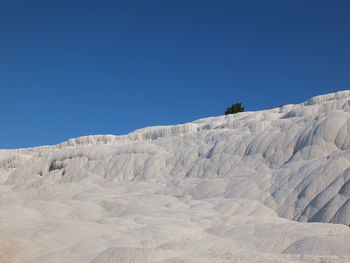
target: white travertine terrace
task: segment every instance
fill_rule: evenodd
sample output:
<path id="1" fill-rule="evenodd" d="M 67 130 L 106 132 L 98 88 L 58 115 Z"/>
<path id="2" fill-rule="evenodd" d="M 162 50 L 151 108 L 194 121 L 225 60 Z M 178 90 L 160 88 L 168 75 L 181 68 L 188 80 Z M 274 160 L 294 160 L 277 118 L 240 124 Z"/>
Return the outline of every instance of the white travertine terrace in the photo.
<path id="1" fill-rule="evenodd" d="M 0 150 L 0 262 L 73 262 L 77 263 L 138 262 L 350 262 L 350 136 L 350 90 L 313 97 L 304 103 L 279 107 L 268 110 L 201 119 L 187 124 L 144 128 L 123 136 L 103 135 L 87 136 L 69 140 L 58 145 L 12 150 Z"/>

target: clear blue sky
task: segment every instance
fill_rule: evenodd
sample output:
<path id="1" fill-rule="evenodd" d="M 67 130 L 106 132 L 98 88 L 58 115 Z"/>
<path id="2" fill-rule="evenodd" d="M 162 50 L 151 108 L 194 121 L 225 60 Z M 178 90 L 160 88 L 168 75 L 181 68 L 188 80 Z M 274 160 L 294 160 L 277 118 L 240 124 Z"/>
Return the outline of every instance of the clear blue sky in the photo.
<path id="1" fill-rule="evenodd" d="M 239 1 L 231 0 L 168 0 L 111 1 L 99 0 L 64 0 L 57 1 L 0 0 L 0 111 L 1 117 L 0 148 L 16 148 L 58 143 L 73 137 L 94 134 L 124 134 L 143 126 L 175 124 L 204 117 L 222 115 L 229 105 L 241 101 L 247 110 L 257 110 L 288 103 L 299 103 L 312 96 L 350 88 L 350 1 L 331 0 L 278 0 L 274 1 L 264 0 Z"/>

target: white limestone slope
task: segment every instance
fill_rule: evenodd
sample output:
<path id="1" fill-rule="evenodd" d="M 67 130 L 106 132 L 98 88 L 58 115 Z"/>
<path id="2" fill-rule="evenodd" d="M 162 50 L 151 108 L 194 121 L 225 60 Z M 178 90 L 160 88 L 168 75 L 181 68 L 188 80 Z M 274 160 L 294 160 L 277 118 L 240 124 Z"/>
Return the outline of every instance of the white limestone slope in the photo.
<path id="1" fill-rule="evenodd" d="M 15 150 L 0 150 L 0 262 L 89 262 L 93 263 L 116 262 L 350 262 L 350 117 L 350 90 L 313 97 L 305 103 L 280 107 L 268 110 L 202 119 L 182 125 L 145 128 L 123 136 L 104 135 L 81 137 L 57 145 Z"/>

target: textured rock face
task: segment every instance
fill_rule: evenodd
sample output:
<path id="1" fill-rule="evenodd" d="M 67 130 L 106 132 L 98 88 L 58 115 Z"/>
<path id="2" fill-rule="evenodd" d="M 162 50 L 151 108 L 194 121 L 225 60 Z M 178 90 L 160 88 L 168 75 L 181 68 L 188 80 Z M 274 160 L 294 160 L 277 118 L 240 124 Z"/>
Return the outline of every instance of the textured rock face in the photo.
<path id="1" fill-rule="evenodd" d="M 350 250 L 340 242 L 334 242 L 338 237 L 348 241 L 350 233 L 346 226 L 323 224 L 324 230 L 317 224 L 300 225 L 282 218 L 305 222 L 337 223 L 350 226 L 350 90 L 337 93 L 317 96 L 302 104 L 285 106 L 264 111 L 252 112 L 202 119 L 183 125 L 144 128 L 124 136 L 105 135 L 81 137 L 53 146 L 0 151 L 0 180 L 3 190 L 0 196 L 0 204 L 6 204 L 6 208 L 0 211 L 9 213 L 13 216 L 18 216 L 17 206 L 27 206 L 25 222 L 32 221 L 46 226 L 46 220 L 56 220 L 62 229 L 59 235 L 52 229 L 54 242 L 58 242 L 75 222 L 65 224 L 60 220 L 81 220 L 85 225 L 88 221 L 96 232 L 90 233 L 96 240 L 95 252 L 87 253 L 89 245 L 80 252 L 66 252 L 69 259 L 76 257 L 83 262 L 114 262 L 128 257 L 131 262 L 141 262 L 140 258 L 149 258 L 151 262 L 213 262 L 213 255 L 217 253 L 216 263 L 237 260 L 236 256 L 225 254 L 230 249 L 241 251 L 253 249 L 257 253 L 284 254 L 283 259 L 260 254 L 255 257 L 241 257 L 243 261 L 261 260 L 266 261 L 291 262 L 305 261 L 295 255 L 300 254 L 310 255 L 306 261 L 319 262 L 321 256 L 338 257 L 327 260 L 336 262 L 350 255 Z M 30 230 L 20 228 L 20 219 L 17 225 L 11 225 L 14 229 L 0 232 L 13 235 Z M 50 259 L 49 253 L 35 252 L 35 263 Z M 270 232 L 277 242 L 261 245 L 266 241 L 260 236 Z M 201 251 L 192 261 L 185 261 L 191 249 Z M 115 231 L 121 234 L 109 236 L 109 230 L 119 224 L 124 226 Z M 35 215 L 42 209 L 47 210 L 48 217 Z M 240 236 L 246 231 L 251 238 L 249 242 Z M 278 235 L 273 230 L 276 225 L 282 228 Z M 66 246 L 71 249 L 78 237 Z M 215 248 L 215 238 L 219 238 L 221 243 Z M 128 239 L 121 241 L 124 234 L 129 233 Z M 262 234 L 251 235 L 251 229 Z M 64 256 L 56 262 L 67 262 Z M 165 261 L 178 256 L 178 261 Z M 40 230 L 29 227 L 34 234 Z M 284 241 L 279 240 L 280 235 L 286 236 Z M 46 238 L 39 236 L 39 243 Z M 285 234 L 289 231 L 296 231 L 291 234 Z M 195 235 L 195 240 L 188 242 Z"/>

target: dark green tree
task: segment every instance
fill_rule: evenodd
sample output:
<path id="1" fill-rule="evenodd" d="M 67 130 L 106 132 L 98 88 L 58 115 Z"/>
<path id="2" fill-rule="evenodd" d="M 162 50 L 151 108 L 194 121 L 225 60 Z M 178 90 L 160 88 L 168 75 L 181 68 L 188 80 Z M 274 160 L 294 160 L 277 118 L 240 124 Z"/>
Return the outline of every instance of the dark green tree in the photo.
<path id="1" fill-rule="evenodd" d="M 234 103 L 236 104 L 232 104 L 232 106 L 226 109 L 228 110 L 225 111 L 225 115 L 238 113 L 239 112 L 244 112 L 244 106 L 243 108 L 241 103 Z"/>

